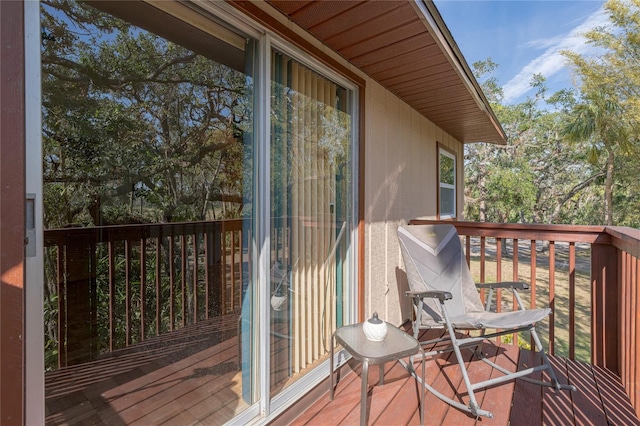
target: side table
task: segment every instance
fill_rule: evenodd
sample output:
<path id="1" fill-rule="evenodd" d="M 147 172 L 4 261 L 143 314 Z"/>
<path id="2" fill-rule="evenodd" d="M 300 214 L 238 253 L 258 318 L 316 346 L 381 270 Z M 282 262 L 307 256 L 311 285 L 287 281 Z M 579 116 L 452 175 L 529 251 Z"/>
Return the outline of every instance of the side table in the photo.
<path id="1" fill-rule="evenodd" d="M 402 358 L 420 354 L 422 369 L 422 380 L 419 384 L 421 388 L 420 397 L 420 424 L 424 425 L 424 412 L 423 408 L 424 396 L 424 383 L 425 367 L 424 352 L 419 342 L 407 333 L 394 326 L 389 325 L 387 334 L 384 340 L 377 342 L 368 340 L 363 331 L 361 323 L 341 327 L 335 331 L 331 340 L 330 353 L 330 399 L 334 400 L 334 345 L 336 341 L 356 360 L 362 363 L 361 405 L 360 424 L 364 426 L 368 420 L 368 402 L 367 398 L 369 365 L 380 365 L 380 377 L 379 384 L 383 386 L 384 363 L 392 361 L 400 361 Z M 416 378 L 417 372 L 413 371 L 413 366 L 410 361 L 406 366 Z"/>

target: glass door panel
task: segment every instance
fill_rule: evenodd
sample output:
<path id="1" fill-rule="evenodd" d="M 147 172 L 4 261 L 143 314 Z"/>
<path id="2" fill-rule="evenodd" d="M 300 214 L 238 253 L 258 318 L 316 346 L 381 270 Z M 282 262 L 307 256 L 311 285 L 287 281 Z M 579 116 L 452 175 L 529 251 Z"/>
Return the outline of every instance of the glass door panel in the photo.
<path id="1" fill-rule="evenodd" d="M 45 337 L 47 422 L 54 423 L 224 423 L 257 400 L 255 379 L 255 308 L 252 293 L 254 206 L 254 40 L 213 21 L 203 24 L 202 17 L 178 2 L 158 2 L 157 7 L 141 2 L 102 2 L 92 3 L 65 0 L 41 3 L 45 256 Z M 167 13 L 178 7 L 182 21 Z"/>
<path id="2" fill-rule="evenodd" d="M 328 356 L 331 334 L 342 322 L 345 299 L 348 290 L 345 280 L 346 257 L 350 232 L 350 216 L 353 208 L 350 179 L 351 169 L 352 121 L 349 105 L 349 91 L 282 53 L 274 50 L 272 54 L 271 171 L 271 325 L 271 385 L 272 397 Z"/>

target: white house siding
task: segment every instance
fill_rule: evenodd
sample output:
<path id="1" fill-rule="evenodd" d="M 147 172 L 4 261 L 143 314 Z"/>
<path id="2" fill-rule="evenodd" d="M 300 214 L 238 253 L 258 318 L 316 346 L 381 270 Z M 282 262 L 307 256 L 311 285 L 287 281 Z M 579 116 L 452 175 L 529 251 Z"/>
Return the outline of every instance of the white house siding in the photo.
<path id="1" fill-rule="evenodd" d="M 463 205 L 462 189 L 463 173 L 462 144 L 416 112 L 394 95 L 369 78 L 366 83 L 365 102 L 365 185 L 364 204 L 365 218 L 365 318 L 377 311 L 380 317 L 397 326 L 411 315 L 411 304 L 403 295 L 407 287 L 399 269 L 402 265 L 396 234 L 397 227 L 415 218 L 435 218 L 437 213 L 437 141 L 457 154 L 458 207 Z"/>

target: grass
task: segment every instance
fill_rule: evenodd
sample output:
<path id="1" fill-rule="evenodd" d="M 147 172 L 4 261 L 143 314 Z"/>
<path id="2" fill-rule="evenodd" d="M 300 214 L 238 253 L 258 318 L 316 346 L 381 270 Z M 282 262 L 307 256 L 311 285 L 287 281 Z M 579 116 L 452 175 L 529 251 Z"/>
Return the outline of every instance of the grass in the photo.
<path id="1" fill-rule="evenodd" d="M 544 346 L 548 348 L 548 341 L 550 322 L 553 321 L 554 329 L 554 355 L 569 357 L 569 325 L 570 317 L 569 290 L 569 244 L 555 243 L 555 291 L 553 315 L 537 325 L 538 333 Z M 590 279 L 590 245 L 576 245 L 575 292 L 575 303 L 573 310 L 575 317 L 575 359 L 589 362 L 591 358 L 591 302 Z M 485 273 L 484 282 L 513 281 L 513 266 L 512 245 L 510 239 L 507 253 L 503 252 L 501 277 L 496 276 L 497 266 L 495 240 L 487 237 L 485 253 Z M 537 308 L 550 307 L 549 290 L 549 252 L 539 242 L 536 249 L 535 288 L 536 292 L 535 304 Z M 521 241 L 518 246 L 518 261 L 517 280 L 532 284 L 531 249 L 529 241 Z M 480 282 L 480 248 L 479 239 L 472 239 L 471 250 L 471 272 L 475 282 Z M 513 310 L 513 297 L 511 292 L 503 290 L 501 296 L 501 311 Z M 530 292 L 522 292 L 521 296 L 526 307 L 530 307 Z M 522 346 L 526 346 L 529 340 L 528 336 L 518 339 Z"/>

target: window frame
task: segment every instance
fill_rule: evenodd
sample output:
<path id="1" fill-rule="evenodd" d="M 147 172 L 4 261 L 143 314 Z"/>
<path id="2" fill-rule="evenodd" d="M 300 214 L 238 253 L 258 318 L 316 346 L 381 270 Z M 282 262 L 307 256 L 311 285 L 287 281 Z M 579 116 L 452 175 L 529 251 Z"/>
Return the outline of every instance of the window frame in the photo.
<path id="1" fill-rule="evenodd" d="M 439 220 L 448 219 L 453 220 L 457 218 L 457 206 L 458 208 L 457 197 L 458 193 L 457 189 L 457 156 L 454 152 L 438 142 L 437 145 L 437 166 L 436 170 L 437 174 L 437 216 Z M 441 175 L 441 162 L 443 156 L 453 160 L 453 184 L 442 182 Z M 453 189 L 453 211 L 443 212 L 442 207 L 442 200 L 441 193 L 442 189 Z"/>

